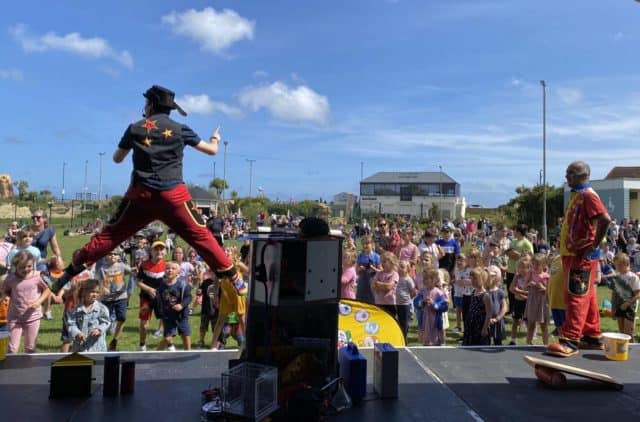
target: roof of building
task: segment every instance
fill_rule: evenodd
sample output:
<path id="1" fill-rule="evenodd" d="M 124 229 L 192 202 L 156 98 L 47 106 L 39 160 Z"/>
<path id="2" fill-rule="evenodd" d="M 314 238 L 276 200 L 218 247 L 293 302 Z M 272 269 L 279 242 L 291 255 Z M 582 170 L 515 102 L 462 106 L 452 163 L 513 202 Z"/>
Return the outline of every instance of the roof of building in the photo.
<path id="1" fill-rule="evenodd" d="M 408 183 L 458 183 L 444 172 L 379 172 L 362 180 L 361 183 L 399 183 L 397 184 Z"/>
<path id="2" fill-rule="evenodd" d="M 640 167 L 613 167 L 604 179 L 616 179 L 627 178 L 640 179 Z"/>
<path id="3" fill-rule="evenodd" d="M 210 192 L 198 186 L 188 186 L 188 190 L 192 197 L 194 201 L 215 201 L 216 197 Z"/>

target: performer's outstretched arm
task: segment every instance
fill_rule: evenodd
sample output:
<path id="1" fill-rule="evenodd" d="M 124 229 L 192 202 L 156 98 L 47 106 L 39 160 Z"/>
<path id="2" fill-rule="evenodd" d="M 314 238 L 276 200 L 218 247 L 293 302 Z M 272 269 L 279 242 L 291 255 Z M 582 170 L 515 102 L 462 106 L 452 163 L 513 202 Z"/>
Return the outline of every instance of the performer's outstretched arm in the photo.
<path id="1" fill-rule="evenodd" d="M 115 163 L 119 163 L 123 161 L 124 159 L 128 154 L 130 150 L 128 149 L 119 148 L 114 152 L 113 156 L 113 160 Z"/>
<path id="2" fill-rule="evenodd" d="M 220 139 L 219 131 L 220 127 L 218 126 L 213 133 L 209 139 L 209 142 L 202 140 L 197 144 L 195 145 L 195 149 L 209 155 L 213 155 L 217 154 L 218 150 L 218 144 L 221 138 Z"/>

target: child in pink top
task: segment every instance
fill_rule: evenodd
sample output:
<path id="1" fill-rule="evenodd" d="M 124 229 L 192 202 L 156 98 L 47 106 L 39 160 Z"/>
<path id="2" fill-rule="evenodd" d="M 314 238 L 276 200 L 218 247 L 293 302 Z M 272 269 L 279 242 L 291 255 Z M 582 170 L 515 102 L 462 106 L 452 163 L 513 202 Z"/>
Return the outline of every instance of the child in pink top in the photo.
<path id="1" fill-rule="evenodd" d="M 9 353 L 18 353 L 20 340 L 24 335 L 24 348 L 26 353 L 35 353 L 36 341 L 42 316 L 41 304 L 50 296 L 50 291 L 40 277 L 40 272 L 34 271 L 35 265 L 35 259 L 28 251 L 22 250 L 12 258 L 11 267 L 16 271 L 10 274 L 5 281 L 2 291 L 2 296 L 10 296 L 10 302 L 8 314 L 8 326 L 10 333 Z"/>
<path id="2" fill-rule="evenodd" d="M 539 324 L 542 334 L 543 344 L 548 344 L 548 327 L 550 311 L 547 298 L 547 291 L 549 276 L 547 269 L 547 257 L 543 254 L 539 253 L 534 255 L 532 268 L 527 285 L 528 292 L 524 315 L 527 320 L 527 344 L 532 344 L 533 336 L 535 330 L 536 324 Z"/>
<path id="3" fill-rule="evenodd" d="M 342 260 L 343 272 L 341 278 L 341 298 L 348 299 L 355 299 L 356 281 L 357 277 L 355 265 L 356 261 L 356 256 L 354 252 L 350 251 L 344 251 Z"/>
<path id="4" fill-rule="evenodd" d="M 391 252 L 384 252 L 381 258 L 381 262 L 382 270 L 376 274 L 372 283 L 372 289 L 374 296 L 375 304 L 384 309 L 395 318 L 396 316 L 396 289 L 399 279 L 399 275 L 397 271 L 398 261 L 397 256 Z"/>

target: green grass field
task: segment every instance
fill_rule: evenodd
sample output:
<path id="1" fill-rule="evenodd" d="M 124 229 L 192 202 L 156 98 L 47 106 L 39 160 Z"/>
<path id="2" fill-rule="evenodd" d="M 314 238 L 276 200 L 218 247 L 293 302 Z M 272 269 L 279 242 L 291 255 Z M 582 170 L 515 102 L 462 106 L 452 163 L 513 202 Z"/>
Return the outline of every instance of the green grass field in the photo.
<path id="1" fill-rule="evenodd" d="M 41 325 L 37 343 L 37 351 L 42 352 L 55 352 L 60 350 L 60 330 L 62 322 L 62 306 L 52 304 L 53 320 L 49 321 L 43 319 Z M 118 349 L 122 351 L 131 351 L 136 350 L 139 341 L 138 332 L 138 318 L 139 304 L 137 292 L 131 299 L 123 334 L 119 340 Z M 89 235 L 73 236 L 64 236 L 59 228 L 58 240 L 66 263 L 68 263 L 74 250 L 80 247 L 90 239 Z M 198 341 L 199 333 L 200 309 L 196 306 L 193 314 L 190 318 L 190 323 L 192 330 L 192 343 L 194 344 Z M 449 316 L 451 327 L 447 332 L 447 345 L 459 345 L 460 334 L 455 333 L 451 330 L 455 325 L 455 312 L 450 309 Z M 617 324 L 612 318 L 602 318 L 601 325 L 603 332 L 612 331 L 617 331 Z M 418 345 L 416 321 L 412 320 L 408 337 L 408 345 Z M 610 290 L 601 286 L 598 290 L 599 303 L 610 296 Z M 147 342 L 148 351 L 157 348 L 158 340 L 148 335 Z M 526 332 L 525 327 L 521 327 L 517 343 L 521 345 L 525 344 Z M 236 347 L 236 343 L 230 338 L 226 347 L 231 348 Z M 540 333 L 534 340 L 534 344 L 542 344 Z M 507 319 L 506 333 L 510 333 L 511 327 L 510 320 Z M 157 321 L 152 320 L 151 326 L 154 331 L 157 327 Z M 181 350 L 181 341 L 176 339 L 176 347 Z M 206 342 L 210 342 L 212 333 L 207 333 Z M 549 328 L 550 333 L 554 328 L 552 324 Z M 106 337 L 108 342 L 111 337 Z"/>

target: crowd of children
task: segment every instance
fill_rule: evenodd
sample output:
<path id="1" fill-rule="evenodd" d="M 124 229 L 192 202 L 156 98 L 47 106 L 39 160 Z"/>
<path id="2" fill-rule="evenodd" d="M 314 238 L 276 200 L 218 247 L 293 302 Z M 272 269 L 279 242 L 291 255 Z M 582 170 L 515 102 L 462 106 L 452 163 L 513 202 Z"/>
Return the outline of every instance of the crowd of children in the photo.
<path id="1" fill-rule="evenodd" d="M 394 224 L 390 229 L 385 219 L 380 221 L 373 233 L 355 234 L 345 243 L 342 283 L 342 296 L 377 305 L 395 317 L 406 340 L 410 319 L 416 318 L 418 342 L 428 346 L 445 344 L 449 305 L 453 308 L 455 317 L 452 329 L 463 345 L 501 345 L 507 338 L 505 319 L 512 324 L 509 345 L 517 345 L 521 326 L 526 331 L 525 341 L 529 346 L 537 336 L 545 344 L 549 343 L 552 334 L 550 325 L 561 326 L 564 320 L 563 276 L 561 260 L 556 249 L 548 246 L 527 226 L 520 224 L 512 230 L 499 224 L 494 231 L 461 234 L 452 224 L 446 222 L 441 227 L 429 226 L 418 239 L 410 227 L 400 231 Z M 618 321 L 619 331 L 634 336 L 637 303 L 640 298 L 640 283 L 637 272 L 640 268 L 640 249 L 633 236 L 629 236 L 624 250 L 614 256 L 605 240 L 601 246 L 600 255 L 593 258 L 601 260 L 601 282 L 612 289 L 612 316 Z M 361 241 L 361 252 L 356 251 L 356 237 Z M 464 254 L 460 244 L 462 240 L 467 242 Z"/>
<path id="2" fill-rule="evenodd" d="M 533 248 L 525 227 L 517 226 L 512 240 L 506 227 L 499 225 L 493 233 L 478 232 L 461 236 L 450 223 L 428 227 L 419 237 L 410 226 L 401 231 L 381 220 L 375 233 L 345 239 L 342 258 L 341 297 L 376 304 L 394 317 L 406 340 L 412 320 L 416 320 L 418 341 L 425 346 L 445 345 L 450 328 L 462 345 L 501 345 L 508 337 L 505 321 L 511 322 L 510 345 L 516 345 L 521 327 L 526 330 L 526 344 L 532 344 L 537 335 L 545 345 L 552 334 L 550 325 L 560 326 L 564 319 L 562 263 L 554 248 Z M 28 228 L 15 232 L 15 244 L 5 251 L 3 266 L 5 280 L 0 291 L 0 327 L 10 331 L 9 353 L 18 352 L 22 338 L 25 352 L 34 352 L 42 313 L 40 305 L 49 300 L 64 305 L 61 334 L 61 351 L 116 351 L 126 322 L 129 303 L 136 286 L 139 292 L 139 350 L 147 351 L 147 338 L 154 315 L 158 324 L 153 336 L 160 339 L 158 349 L 175 350 L 174 337 L 181 336 L 183 349 L 191 349 L 189 317 L 195 307 L 200 306 L 199 336 L 195 347 L 218 349 L 224 347 L 229 335 L 243 346 L 246 284 L 239 286 L 227 279 L 219 280 L 198 257 L 195 251 L 176 246 L 169 262 L 167 245 L 157 238 L 151 239 L 140 233 L 73 279 L 54 295 L 41 280 L 37 267 L 44 264 L 53 275 L 62 272 L 65 264 L 56 256 L 44 261 L 32 246 L 33 234 Z M 600 253 L 601 283 L 611 288 L 611 315 L 617 322 L 619 331 L 633 336 L 640 291 L 638 247 L 630 235 L 623 251 L 619 245 L 604 241 Z M 223 249 L 241 274 L 248 274 L 246 262 L 234 246 Z M 459 242 L 463 238 L 467 243 L 464 254 Z M 213 335 L 208 343 L 205 338 L 210 331 Z M 449 328 L 449 308 L 453 319 Z"/>

